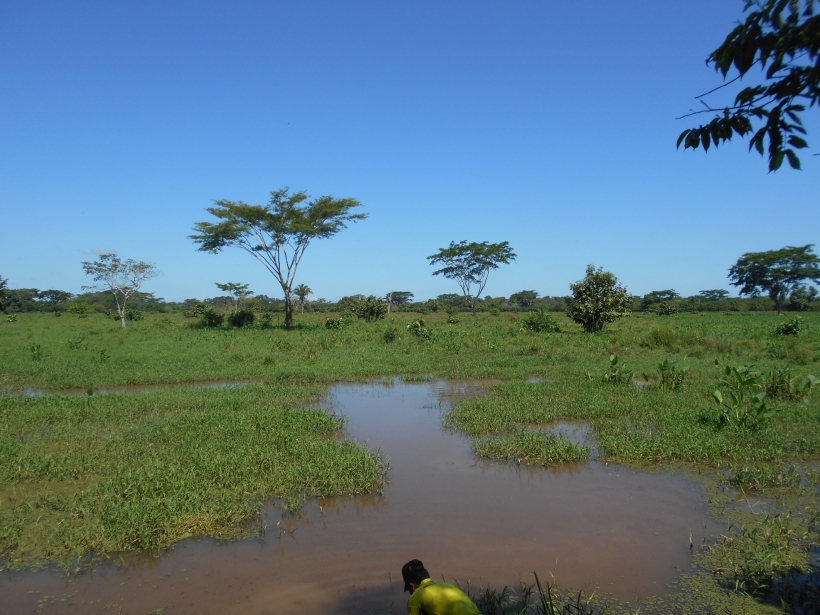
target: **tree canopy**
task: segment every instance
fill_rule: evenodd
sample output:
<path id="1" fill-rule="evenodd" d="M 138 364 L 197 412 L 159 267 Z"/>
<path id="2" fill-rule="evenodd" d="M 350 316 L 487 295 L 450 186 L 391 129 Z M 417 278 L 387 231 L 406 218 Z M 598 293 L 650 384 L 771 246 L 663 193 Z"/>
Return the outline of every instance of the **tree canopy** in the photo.
<path id="1" fill-rule="evenodd" d="M 250 285 L 230 282 L 227 283 L 214 283 L 218 288 L 224 292 L 228 293 L 234 299 L 234 313 L 238 312 L 240 302 L 254 293 L 248 289 Z"/>
<path id="2" fill-rule="evenodd" d="M 96 262 L 81 262 L 86 275 L 91 275 L 96 284 L 91 286 L 83 286 L 83 289 L 111 292 L 114 297 L 119 318 L 122 328 L 126 328 L 126 305 L 128 300 L 139 294 L 141 286 L 144 282 L 157 276 L 159 272 L 152 264 L 131 259 L 123 261 L 115 254 L 101 254 Z"/>
<path id="3" fill-rule="evenodd" d="M 195 233 L 189 237 L 200 246 L 198 250 L 218 254 L 224 247 L 237 247 L 249 253 L 271 272 L 280 284 L 285 297 L 286 327 L 291 329 L 293 322 L 291 292 L 299 264 L 309 244 L 315 239 L 329 238 L 346 228 L 347 223 L 365 219 L 366 213 L 352 214 L 350 210 L 361 205 L 359 201 L 349 198 L 337 199 L 331 196 L 323 196 L 301 205 L 310 198 L 304 191 L 290 194 L 288 187 L 277 191 L 273 191 L 267 205 L 250 205 L 240 201 L 217 200 L 214 207 L 206 208 L 218 222 L 197 222 L 194 228 Z"/>
<path id="4" fill-rule="evenodd" d="M 538 296 L 537 291 L 531 290 L 523 290 L 510 295 L 510 301 L 517 304 L 522 307 L 529 307 L 534 303 Z"/>
<path id="5" fill-rule="evenodd" d="M 699 295 L 706 301 L 718 301 L 722 299 L 728 298 L 729 292 L 725 290 L 721 289 L 713 289 L 707 290 L 699 291 Z"/>
<path id="6" fill-rule="evenodd" d="M 688 114 L 683 117 L 705 113 L 720 112 L 712 121 L 705 125 L 684 130 L 678 140 L 678 147 L 708 150 L 710 146 L 731 140 L 734 134 L 744 137 L 752 133 L 749 146 L 763 155 L 768 143 L 769 171 L 777 171 L 786 158 L 793 169 L 800 169 L 800 160 L 795 151 L 809 146 L 802 136 L 806 134 L 800 114 L 816 104 L 820 96 L 820 0 L 748 0 L 745 6 L 746 20 L 735 28 L 718 48 L 709 55 L 707 62 L 726 79 L 732 70 L 737 72 L 736 76 L 721 86 L 698 97 L 705 108 Z M 705 103 L 705 97 L 743 78 L 756 66 L 763 73 L 761 82 L 745 87 L 737 93 L 733 103 L 720 110 Z M 753 125 L 757 122 L 763 123 L 758 128 Z"/>
<path id="7" fill-rule="evenodd" d="M 813 243 L 801 247 L 788 246 L 779 250 L 743 254 L 729 270 L 729 278 L 734 286 L 740 286 L 739 294 L 755 297 L 766 292 L 775 304 L 778 314 L 782 313 L 783 306 L 790 293 L 799 288 L 804 287 L 807 281 L 820 282 L 820 259 L 813 251 Z"/>
<path id="8" fill-rule="evenodd" d="M 500 243 L 476 242 L 468 243 L 464 240 L 458 243 L 451 242 L 448 248 L 441 248 L 438 253 L 427 257 L 431 265 L 442 264 L 442 268 L 435 271 L 432 275 L 442 275 L 447 278 L 457 281 L 465 298 L 468 302 L 475 317 L 476 313 L 476 297 L 480 296 L 486 284 L 489 273 L 492 269 L 498 268 L 499 264 L 507 264 L 517 257 L 506 241 Z"/>

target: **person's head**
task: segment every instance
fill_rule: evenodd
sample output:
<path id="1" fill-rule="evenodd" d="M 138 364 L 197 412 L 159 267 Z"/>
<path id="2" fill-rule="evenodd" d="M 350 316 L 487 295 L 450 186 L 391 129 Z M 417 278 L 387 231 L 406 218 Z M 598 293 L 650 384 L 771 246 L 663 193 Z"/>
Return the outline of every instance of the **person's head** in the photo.
<path id="1" fill-rule="evenodd" d="M 402 568 L 402 576 L 405 583 L 404 591 L 412 593 L 425 579 L 430 578 L 428 571 L 424 567 L 423 563 L 417 559 L 413 559 L 406 563 Z"/>

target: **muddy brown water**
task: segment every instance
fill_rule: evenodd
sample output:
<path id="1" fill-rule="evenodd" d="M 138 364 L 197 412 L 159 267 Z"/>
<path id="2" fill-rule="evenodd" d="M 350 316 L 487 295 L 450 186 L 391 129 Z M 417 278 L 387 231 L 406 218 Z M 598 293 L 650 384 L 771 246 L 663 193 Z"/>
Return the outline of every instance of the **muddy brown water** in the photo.
<path id="1" fill-rule="evenodd" d="M 264 538 L 225 543 L 203 538 L 186 541 L 159 557 L 132 556 L 119 563 L 102 563 L 73 578 L 56 569 L 3 574 L 0 580 L 0 612 L 35 613 L 292 614 L 407 613 L 399 570 L 405 560 L 421 558 L 434 576 L 474 587 L 532 582 L 532 571 L 567 588 L 596 588 L 620 600 L 633 601 L 662 593 L 674 578 L 691 567 L 690 531 L 696 546 L 724 528 L 708 515 L 703 488 L 678 475 L 638 471 L 599 461 L 544 469 L 476 460 L 466 437 L 441 428 L 441 412 L 453 399 L 481 392 L 477 384 L 445 382 L 385 385 L 342 385 L 333 388 L 328 407 L 348 417 L 347 432 L 383 454 L 390 466 L 385 494 L 309 501 L 298 515 L 272 505 L 264 513 L 269 528 Z"/>

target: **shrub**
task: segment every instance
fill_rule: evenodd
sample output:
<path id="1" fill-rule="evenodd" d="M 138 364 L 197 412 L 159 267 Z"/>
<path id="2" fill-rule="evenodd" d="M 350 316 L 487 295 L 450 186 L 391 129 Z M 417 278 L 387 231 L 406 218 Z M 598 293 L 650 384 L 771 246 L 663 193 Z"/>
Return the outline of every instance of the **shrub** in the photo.
<path id="1" fill-rule="evenodd" d="M 386 329 L 383 333 L 383 339 L 385 343 L 393 343 L 398 337 L 398 328 L 391 326 Z"/>
<path id="2" fill-rule="evenodd" d="M 187 318 L 191 318 L 202 317 L 207 311 L 213 310 L 213 306 L 207 303 L 200 302 L 184 311 L 183 315 Z"/>
<path id="3" fill-rule="evenodd" d="M 773 333 L 780 336 L 798 336 L 802 330 L 801 316 L 796 316 L 776 326 Z"/>
<path id="4" fill-rule="evenodd" d="M 384 318 L 387 311 L 387 306 L 385 301 L 372 295 L 351 304 L 350 311 L 360 319 L 372 322 Z"/>
<path id="5" fill-rule="evenodd" d="M 658 306 L 654 309 L 658 315 L 671 315 L 676 313 L 679 311 L 678 306 L 672 303 L 668 302 L 662 302 L 656 305 Z"/>
<path id="6" fill-rule="evenodd" d="M 689 367 L 680 367 L 678 361 L 670 361 L 667 357 L 662 363 L 658 364 L 659 380 L 658 385 L 658 389 L 662 391 L 670 391 L 679 389 L 682 385 L 685 379 Z M 643 377 L 647 382 L 651 380 L 651 377 L 644 373 Z"/>
<path id="7" fill-rule="evenodd" d="M 407 330 L 414 335 L 423 339 L 428 339 L 432 336 L 432 331 L 426 327 L 425 321 L 422 319 L 418 319 L 413 321 L 407 325 Z"/>
<path id="8" fill-rule="evenodd" d="M 604 272 L 600 266 L 597 270 L 593 265 L 588 265 L 585 279 L 570 285 L 572 296 L 567 298 L 567 315 L 575 322 L 582 325 L 585 331 L 594 333 L 602 330 L 605 325 L 631 313 L 632 298 L 622 286 L 618 285 L 616 276 L 609 272 Z"/>
<path id="9" fill-rule="evenodd" d="M 229 324 L 234 327 L 244 327 L 253 325 L 255 318 L 254 311 L 248 308 L 243 308 L 229 315 L 228 320 Z"/>
<path id="10" fill-rule="evenodd" d="M 144 316 L 143 312 L 139 310 L 132 309 L 128 309 L 125 313 L 126 320 L 133 321 L 138 321 L 143 320 Z"/>
<path id="11" fill-rule="evenodd" d="M 326 329 L 335 330 L 340 330 L 346 326 L 346 320 L 341 317 L 328 317 L 325 321 L 325 325 Z"/>
<path id="12" fill-rule="evenodd" d="M 84 318 L 88 316 L 88 314 L 92 312 L 92 309 L 90 305 L 86 300 L 82 299 L 76 299 L 70 303 L 68 309 L 69 313 L 75 314 L 78 318 Z"/>
<path id="13" fill-rule="evenodd" d="M 460 320 L 456 315 L 452 314 L 448 316 L 447 323 L 453 325 L 453 324 L 457 324 L 461 321 Z"/>
<path id="14" fill-rule="evenodd" d="M 530 313 L 524 322 L 524 327 L 528 330 L 535 332 L 559 332 L 559 327 L 557 323 L 549 313 L 546 310 L 540 309 Z"/>
<path id="15" fill-rule="evenodd" d="M 789 400 L 800 400 L 807 396 L 810 392 L 817 384 L 818 380 L 814 375 L 808 375 L 802 382 L 791 375 L 791 369 L 787 366 L 773 369 L 764 376 L 763 387 L 767 395 L 773 398 Z"/>
<path id="16" fill-rule="evenodd" d="M 224 319 L 224 315 L 219 313 L 212 307 L 202 313 L 201 321 L 202 325 L 206 327 L 218 327 L 222 324 Z"/>

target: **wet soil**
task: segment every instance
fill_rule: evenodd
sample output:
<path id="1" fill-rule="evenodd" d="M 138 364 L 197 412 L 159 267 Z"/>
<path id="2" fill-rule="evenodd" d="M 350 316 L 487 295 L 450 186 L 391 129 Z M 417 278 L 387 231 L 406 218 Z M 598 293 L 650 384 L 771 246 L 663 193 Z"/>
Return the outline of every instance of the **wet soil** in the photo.
<path id="1" fill-rule="evenodd" d="M 619 600 L 634 601 L 665 592 L 667 583 L 691 567 L 690 532 L 696 546 L 725 528 L 709 516 L 702 487 L 678 475 L 634 470 L 597 461 L 551 468 L 537 468 L 477 460 L 466 437 L 441 428 L 441 413 L 454 398 L 480 393 L 481 385 L 447 382 L 391 385 L 342 385 L 334 388 L 327 407 L 348 417 L 347 432 L 381 451 L 390 466 L 385 494 L 308 502 L 297 515 L 272 504 L 264 513 L 269 530 L 262 539 L 223 543 L 208 539 L 187 540 L 160 557 L 130 556 L 117 563 L 100 564 L 71 579 L 58 569 L 0 575 L 0 602 L 3 613 L 149 613 L 177 614 L 406 613 L 407 594 L 403 594 L 399 569 L 407 559 L 421 558 L 435 578 L 477 586 L 531 583 L 533 571 L 568 588 L 597 588 Z"/>

